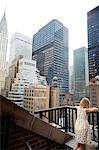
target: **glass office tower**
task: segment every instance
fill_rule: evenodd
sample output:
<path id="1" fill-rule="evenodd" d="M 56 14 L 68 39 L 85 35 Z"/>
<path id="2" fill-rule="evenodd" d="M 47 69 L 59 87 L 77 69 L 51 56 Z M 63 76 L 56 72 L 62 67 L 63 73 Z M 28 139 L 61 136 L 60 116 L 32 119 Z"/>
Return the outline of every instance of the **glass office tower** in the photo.
<path id="1" fill-rule="evenodd" d="M 88 77 L 88 49 L 86 47 L 82 47 L 73 51 L 74 63 L 74 89 L 75 97 L 75 101 L 79 101 L 82 97 L 84 97 L 88 96 L 87 90 L 89 78 Z"/>
<path id="2" fill-rule="evenodd" d="M 41 75 L 42 75 L 46 76 L 48 84 L 51 85 L 53 77 L 55 76 L 58 77 L 59 84 L 60 88 L 60 98 L 63 99 L 66 92 L 68 92 L 69 88 L 69 81 L 68 64 L 68 30 L 62 23 L 55 19 L 53 20 L 39 30 L 33 37 L 33 44 L 32 48 L 33 54 L 32 52 L 33 59 L 37 60 L 37 66 L 41 73 Z"/>
<path id="3" fill-rule="evenodd" d="M 99 75 L 99 6 L 97 6 L 97 7 L 87 13 L 87 17 L 88 31 L 88 53 L 89 69 L 89 80 L 93 78 L 97 75 Z"/>

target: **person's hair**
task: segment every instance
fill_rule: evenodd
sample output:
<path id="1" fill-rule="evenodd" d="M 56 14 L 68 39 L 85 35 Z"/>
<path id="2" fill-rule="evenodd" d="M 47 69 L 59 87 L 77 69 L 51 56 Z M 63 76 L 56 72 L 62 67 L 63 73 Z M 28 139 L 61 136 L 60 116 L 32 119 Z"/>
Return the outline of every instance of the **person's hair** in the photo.
<path id="1" fill-rule="evenodd" d="M 85 98 L 82 98 L 80 102 L 80 106 L 84 108 L 89 108 L 90 106 L 90 102 L 88 98 L 84 97 Z"/>

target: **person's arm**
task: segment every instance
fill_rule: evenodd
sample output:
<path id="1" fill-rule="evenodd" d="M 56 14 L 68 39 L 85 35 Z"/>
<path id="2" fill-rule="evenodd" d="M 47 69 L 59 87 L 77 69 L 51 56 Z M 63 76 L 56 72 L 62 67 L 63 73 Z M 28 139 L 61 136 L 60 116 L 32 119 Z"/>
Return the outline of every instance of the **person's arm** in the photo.
<path id="1" fill-rule="evenodd" d="M 97 112 L 98 110 L 98 108 L 94 107 L 90 108 L 86 108 L 85 111 L 88 112 Z"/>
<path id="2" fill-rule="evenodd" d="M 78 107 L 80 106 L 75 106 L 76 109 L 80 108 Z"/>

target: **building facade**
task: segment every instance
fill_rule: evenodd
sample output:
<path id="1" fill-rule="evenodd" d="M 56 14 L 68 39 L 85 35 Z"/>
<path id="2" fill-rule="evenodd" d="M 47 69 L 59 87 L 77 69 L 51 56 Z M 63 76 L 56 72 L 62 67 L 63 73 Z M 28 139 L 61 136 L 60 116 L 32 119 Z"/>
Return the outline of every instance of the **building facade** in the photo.
<path id="1" fill-rule="evenodd" d="M 32 60 L 28 60 L 24 58 L 23 58 L 19 60 L 19 64 L 18 71 L 15 76 L 14 81 L 13 80 L 11 91 L 9 91 L 8 95 L 8 99 L 9 99 L 18 105 L 23 107 L 24 95 L 24 88 L 29 85 L 31 84 L 36 85 L 46 85 L 46 80 L 44 76 L 40 76 L 39 73 L 38 69 L 36 67 L 36 61 Z"/>
<path id="2" fill-rule="evenodd" d="M 97 7 L 87 13 L 87 17 L 88 31 L 88 53 L 89 69 L 89 80 L 93 78 L 95 78 L 95 76 L 99 75 L 99 6 L 97 6 Z"/>
<path id="3" fill-rule="evenodd" d="M 15 79 L 19 69 L 19 60 L 23 58 L 23 57 L 24 56 L 20 55 L 14 59 L 9 67 L 9 74 L 5 79 L 5 85 L 3 89 L 2 90 L 2 94 L 4 97 L 8 97 L 8 92 L 11 91 L 12 87 L 12 85 L 14 82 L 14 77 Z"/>
<path id="4" fill-rule="evenodd" d="M 6 22 L 5 12 L 0 22 L 0 95 L 1 93 L 1 89 L 4 88 L 5 81 L 5 77 L 7 72 L 7 68 L 6 57 L 7 51 L 8 37 L 7 20 Z"/>
<path id="5" fill-rule="evenodd" d="M 60 105 L 63 106 L 69 105 L 70 106 L 74 106 L 74 101 L 73 100 L 74 96 L 75 95 L 69 92 L 67 93 L 66 94 L 64 98 L 64 101 L 60 102 Z"/>
<path id="6" fill-rule="evenodd" d="M 24 102 L 23 107 L 31 113 L 33 114 L 34 112 L 35 111 L 43 109 L 46 109 L 55 107 L 59 107 L 59 87 L 56 86 L 56 82 L 54 80 L 53 86 L 49 87 L 48 85 L 35 85 L 31 84 L 33 85 L 27 85 L 29 86 L 25 87 L 24 98 Z"/>
<path id="7" fill-rule="evenodd" d="M 69 91 L 70 93 L 74 93 L 74 73 L 73 68 L 74 70 L 73 66 L 70 66 L 69 69 Z"/>
<path id="8" fill-rule="evenodd" d="M 98 106 L 99 109 L 99 76 L 96 76 L 96 77 L 90 80 L 89 85 L 89 95 L 92 106 L 96 106 L 94 107 Z"/>
<path id="9" fill-rule="evenodd" d="M 59 93 L 59 87 L 51 87 L 50 90 L 50 108 L 57 107 L 59 107 L 59 95 L 60 91 Z"/>
<path id="10" fill-rule="evenodd" d="M 74 86 L 75 100 L 77 101 L 81 100 L 79 99 L 86 96 L 88 96 L 87 93 L 87 88 L 89 79 L 88 76 L 88 51 L 86 47 L 81 47 L 81 48 L 74 50 L 73 54 L 74 58 Z"/>
<path id="11" fill-rule="evenodd" d="M 11 65 L 12 61 L 17 57 L 20 55 L 21 55 L 26 59 L 30 59 L 31 61 L 32 57 L 32 39 L 28 37 L 27 36 L 20 33 L 16 33 L 12 36 L 10 44 L 10 50 L 9 61 L 9 65 Z"/>
<path id="12" fill-rule="evenodd" d="M 54 75 L 51 86 L 50 87 L 50 92 L 49 96 L 50 94 L 49 99 L 49 107 L 51 108 L 55 107 L 59 107 L 59 106 L 60 97 L 59 99 L 60 94 L 60 90 L 58 84 L 58 78 L 55 76 Z"/>
<path id="13" fill-rule="evenodd" d="M 32 52 L 33 59 L 37 60 L 37 66 L 41 73 L 41 75 L 45 75 L 47 79 L 48 84 L 51 85 L 53 77 L 55 76 L 58 77 L 59 83 L 61 89 L 60 98 L 63 99 L 66 92 L 68 92 L 69 88 L 69 80 L 68 63 L 68 30 L 62 23 L 57 20 L 53 19 L 55 20 L 53 20 L 39 30 L 33 37 L 33 45 L 32 49 L 33 53 Z"/>
<path id="14" fill-rule="evenodd" d="M 49 107 L 49 88 L 46 84 L 46 86 L 42 85 L 30 85 L 26 87 L 25 88 L 24 97 L 24 101 L 23 105 L 24 109 L 28 110 L 32 115 L 34 112 L 35 111 L 43 109 L 48 109 Z"/>

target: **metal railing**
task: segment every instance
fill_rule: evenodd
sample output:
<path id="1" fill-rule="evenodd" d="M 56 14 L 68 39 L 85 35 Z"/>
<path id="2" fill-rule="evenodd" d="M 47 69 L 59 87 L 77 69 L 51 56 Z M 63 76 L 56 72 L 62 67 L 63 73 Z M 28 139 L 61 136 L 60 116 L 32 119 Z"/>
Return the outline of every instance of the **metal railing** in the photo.
<path id="1" fill-rule="evenodd" d="M 69 106 L 62 106 L 64 107 L 51 108 L 43 110 L 33 112 L 38 115 L 38 117 L 49 123 L 51 123 L 57 125 L 58 128 L 66 130 L 64 131 L 67 132 L 74 133 L 75 135 L 74 127 L 77 116 L 77 109 L 75 107 Z M 99 148 L 99 112 L 95 112 L 97 113 L 90 113 L 88 118 L 90 125 L 90 126 L 92 130 L 92 140 L 98 143 L 98 150 Z"/>

